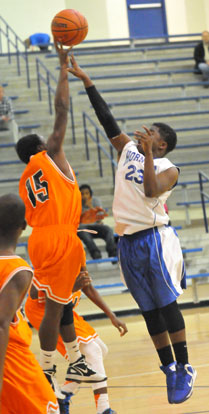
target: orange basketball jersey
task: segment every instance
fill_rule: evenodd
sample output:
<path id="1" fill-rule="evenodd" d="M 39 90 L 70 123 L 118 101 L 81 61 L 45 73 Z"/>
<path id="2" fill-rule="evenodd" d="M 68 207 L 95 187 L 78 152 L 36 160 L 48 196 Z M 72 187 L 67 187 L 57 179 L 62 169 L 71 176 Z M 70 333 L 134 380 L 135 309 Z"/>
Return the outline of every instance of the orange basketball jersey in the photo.
<path id="1" fill-rule="evenodd" d="M 10 326 L 9 335 L 9 340 L 4 365 L 4 371 L 3 384 L 0 403 L 0 412 L 3 414 L 17 414 L 22 413 L 45 414 L 59 413 L 59 407 L 54 393 L 44 374 L 35 357 L 28 347 L 31 345 L 32 333 L 25 319 L 19 310 Z M 14 276 L 20 271 L 25 270 L 32 272 L 31 268 L 26 261 L 19 257 L 20 256 L 0 256 L 0 293 Z"/>
<path id="2" fill-rule="evenodd" d="M 81 208 L 81 194 L 74 173 L 69 164 L 69 168 L 74 178 L 72 180 L 65 176 L 52 159 L 48 155 L 46 151 L 42 151 L 31 157 L 21 177 L 19 185 L 19 192 L 26 208 L 26 220 L 31 227 L 38 227 L 63 224 L 72 225 L 76 230 L 80 222 Z"/>
<path id="3" fill-rule="evenodd" d="M 0 256 L 0 294 L 4 288 L 13 277 L 19 272 L 23 270 L 29 271 L 33 273 L 31 268 L 25 260 L 18 256 L 15 255 L 11 256 Z M 31 341 L 31 336 L 25 330 L 23 326 L 19 323 L 22 318 L 20 318 L 20 312 L 18 312 L 13 319 L 10 327 L 9 338 L 13 338 L 17 342 L 23 345 L 29 346 Z"/>

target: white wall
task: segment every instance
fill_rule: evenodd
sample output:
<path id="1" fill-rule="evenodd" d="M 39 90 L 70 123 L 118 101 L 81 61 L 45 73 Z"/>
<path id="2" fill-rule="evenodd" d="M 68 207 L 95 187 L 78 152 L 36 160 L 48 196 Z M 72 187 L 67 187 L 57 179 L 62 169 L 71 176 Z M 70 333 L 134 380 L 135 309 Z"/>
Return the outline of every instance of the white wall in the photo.
<path id="1" fill-rule="evenodd" d="M 51 21 L 55 14 L 59 11 L 66 8 L 65 4 L 65 0 L 59 0 L 59 7 L 57 0 L 1 0 L 0 14 L 7 22 L 13 29 L 19 37 L 23 40 L 28 37 L 32 34 L 38 32 L 42 32 L 47 33 L 51 35 L 50 27 Z"/>
<path id="2" fill-rule="evenodd" d="M 89 25 L 89 31 L 87 39 L 106 38 L 128 37 L 129 33 L 127 13 L 126 0 L 58 0 L 20 0 L 1 0 L 1 5 L 0 14 L 9 24 L 20 37 L 23 40 L 31 34 L 38 32 L 45 32 L 51 34 L 50 29 L 50 24 L 53 17 L 58 11 L 67 8 L 74 8 L 82 12 L 87 18 Z M 209 0 L 165 0 L 167 17 L 168 33 L 173 34 L 200 32 L 205 29 L 209 29 Z"/>

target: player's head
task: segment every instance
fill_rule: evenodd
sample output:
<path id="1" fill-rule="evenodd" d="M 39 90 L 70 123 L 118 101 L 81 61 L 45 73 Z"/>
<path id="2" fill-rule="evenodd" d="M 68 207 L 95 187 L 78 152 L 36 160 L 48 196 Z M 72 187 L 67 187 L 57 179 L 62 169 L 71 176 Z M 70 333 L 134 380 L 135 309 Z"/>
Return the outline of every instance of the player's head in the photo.
<path id="1" fill-rule="evenodd" d="M 20 197 L 14 194 L 6 194 L 0 197 L 0 237 L 1 243 L 5 242 L 5 244 L 16 242 L 19 236 L 26 226 L 25 215 L 25 206 L 23 202 Z"/>
<path id="2" fill-rule="evenodd" d="M 46 143 L 42 137 L 36 134 L 31 134 L 23 137 L 19 139 L 16 145 L 16 151 L 21 161 L 27 164 L 30 160 L 30 156 L 47 149 Z"/>
<path id="3" fill-rule="evenodd" d="M 93 192 L 91 188 L 88 184 L 84 184 L 79 187 L 81 192 L 82 200 L 83 201 L 85 202 L 92 198 Z"/>
<path id="4" fill-rule="evenodd" d="M 169 126 L 169 125 L 162 123 L 156 123 L 158 122 L 154 123 L 153 124 L 150 129 L 155 132 L 156 140 L 156 146 L 157 144 L 160 150 L 162 149 L 162 157 L 173 150 L 176 146 L 177 140 L 177 135 L 174 129 Z"/>
<path id="5" fill-rule="evenodd" d="M 209 32 L 206 30 L 202 32 L 202 39 L 203 43 L 208 44 L 209 44 Z"/>

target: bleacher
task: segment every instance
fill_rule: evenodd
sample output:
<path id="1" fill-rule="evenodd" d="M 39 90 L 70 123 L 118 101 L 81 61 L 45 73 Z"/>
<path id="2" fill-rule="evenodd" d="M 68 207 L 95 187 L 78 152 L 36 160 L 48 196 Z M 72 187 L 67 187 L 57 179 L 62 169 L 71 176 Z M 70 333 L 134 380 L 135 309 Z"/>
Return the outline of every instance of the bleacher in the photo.
<path id="1" fill-rule="evenodd" d="M 181 167 L 181 173 L 179 182 L 168 204 L 172 217 L 173 224 L 180 224 L 184 227 L 179 233 L 182 243 L 182 247 L 187 247 L 192 235 L 187 236 L 186 219 L 179 214 L 185 210 L 185 191 L 190 211 L 201 210 L 198 175 L 199 168 L 209 174 L 209 158 L 206 153 L 209 142 L 208 135 L 209 125 L 207 121 L 209 110 L 209 94 L 207 88 L 203 88 L 200 76 L 194 73 L 193 51 L 194 43 L 190 42 L 180 42 L 172 44 L 138 46 L 134 48 L 126 47 L 112 47 L 90 48 L 82 50 L 76 49 L 75 53 L 81 66 L 86 69 L 109 104 L 115 116 L 126 131 L 132 135 L 134 130 L 146 122 L 149 126 L 154 120 L 171 124 L 178 132 L 178 149 L 168 157 Z M 113 191 L 110 162 L 103 155 L 103 168 L 104 178 L 100 178 L 97 157 L 97 147 L 93 141 L 89 142 L 90 160 L 86 161 L 82 114 L 84 110 L 98 124 L 94 113 L 85 94 L 83 84 L 70 76 L 70 87 L 73 105 L 76 139 L 76 144 L 72 145 L 71 121 L 66 135 L 65 150 L 74 170 L 79 172 L 78 180 L 80 184 L 87 181 L 102 200 L 104 206 L 108 208 L 110 216 L 107 220 L 108 224 L 113 225 L 111 210 Z M 48 103 L 48 92 L 46 87 L 42 86 L 42 101 L 38 101 L 38 94 L 36 82 L 36 55 L 30 54 L 31 89 L 27 88 L 25 81 L 25 72 L 21 78 L 15 74 L 15 63 L 11 64 L 8 72 L 7 56 L 1 56 L 2 74 L 6 84 L 6 93 L 12 97 L 14 106 L 16 119 L 19 125 L 20 135 L 25 135 L 27 131 L 36 130 L 42 135 L 46 137 L 51 133 L 54 116 L 49 114 Z M 6 191 L 18 191 L 18 180 L 24 167 L 17 159 L 13 143 L 0 134 L 1 157 L 0 164 L 1 177 L 0 182 L 0 195 Z M 198 240 L 194 240 L 191 249 L 202 249 L 186 255 L 189 275 L 195 279 L 197 274 L 201 278 L 207 279 L 207 249 L 208 244 L 207 235 L 203 234 Z M 116 288 L 120 290 L 120 279 L 118 265 L 113 266 L 106 256 L 102 241 L 101 246 L 104 261 L 98 262 L 89 262 L 89 267 L 93 274 L 97 285 L 116 284 Z M 58 59 L 52 52 L 49 56 L 41 54 L 41 59 L 54 76 L 58 75 L 57 69 Z M 202 215 L 198 219 L 198 228 L 203 233 Z M 204 238 L 204 247 L 201 243 Z M 107 148 L 105 141 L 103 146 Z"/>

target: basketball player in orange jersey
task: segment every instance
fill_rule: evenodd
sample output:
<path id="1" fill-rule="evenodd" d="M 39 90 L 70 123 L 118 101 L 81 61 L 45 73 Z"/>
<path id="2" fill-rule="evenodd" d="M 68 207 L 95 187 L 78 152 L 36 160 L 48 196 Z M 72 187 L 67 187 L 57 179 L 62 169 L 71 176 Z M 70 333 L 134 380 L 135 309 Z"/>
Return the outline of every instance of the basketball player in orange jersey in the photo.
<path id="1" fill-rule="evenodd" d="M 59 332 L 62 336 L 69 358 L 70 362 L 65 379 L 88 382 L 99 382 L 105 380 L 104 376 L 93 371 L 87 366 L 78 346 L 73 323 L 73 316 L 71 302 L 72 289 L 76 278 L 80 271 L 81 266 L 85 266 L 85 255 L 82 243 L 77 235 L 77 229 L 80 222 L 81 210 L 81 196 L 74 172 L 66 159 L 63 147 L 63 143 L 66 131 L 69 106 L 69 88 L 67 67 L 69 59 L 67 50 L 55 43 L 60 62 L 60 71 L 55 98 L 55 121 L 53 131 L 46 144 L 40 136 L 33 134 L 25 136 L 18 141 L 16 148 L 19 158 L 27 165 L 21 177 L 19 185 L 19 191 L 26 208 L 26 220 L 33 229 L 28 244 L 29 255 L 34 268 L 33 283 L 38 290 L 44 290 L 47 296 L 46 301 L 45 314 L 39 330 L 40 346 L 40 364 L 52 386 L 55 372 L 54 358 Z"/>
<path id="2" fill-rule="evenodd" d="M 25 208 L 21 199 L 17 196 L 13 194 L 8 194 L 0 197 L 0 350 L 0 410 L 1 414 L 21 414 L 25 413 L 38 414 L 59 414 L 58 402 L 54 393 L 35 357 L 30 350 L 32 333 L 27 323 L 19 309 L 23 299 L 31 283 L 33 271 L 26 261 L 15 254 L 16 243 L 22 231 L 26 227 L 25 216 Z"/>
<path id="3" fill-rule="evenodd" d="M 102 372 L 105 377 L 105 372 L 103 360 L 108 351 L 107 347 L 90 324 L 86 321 L 73 310 L 74 320 L 74 324 L 81 352 L 86 358 L 86 360 L 92 367 L 96 371 Z M 113 324 L 119 331 L 121 336 L 124 336 L 127 332 L 127 327 L 109 308 L 105 302 L 104 302 L 99 293 L 92 285 L 90 276 L 81 272 L 77 278 L 73 289 L 74 292 L 73 297 L 74 308 L 78 305 L 81 295 L 81 289 L 89 299 L 99 307 L 106 314 Z M 35 290 L 35 286 L 32 286 L 25 305 L 25 309 L 26 315 L 33 327 L 38 330 L 44 314 L 45 302 L 45 293 Z M 98 414 L 117 414 L 110 407 L 108 395 L 107 382 L 103 381 L 102 383 L 92 384 L 97 413 Z M 68 400 L 72 396 L 78 388 L 79 384 L 72 382 L 66 381 L 61 390 L 67 394 Z M 58 337 L 57 349 L 64 358 L 68 359 L 65 348 L 61 336 Z M 64 400 L 61 404 L 65 405 L 65 413 L 68 414 L 69 402 Z"/>

